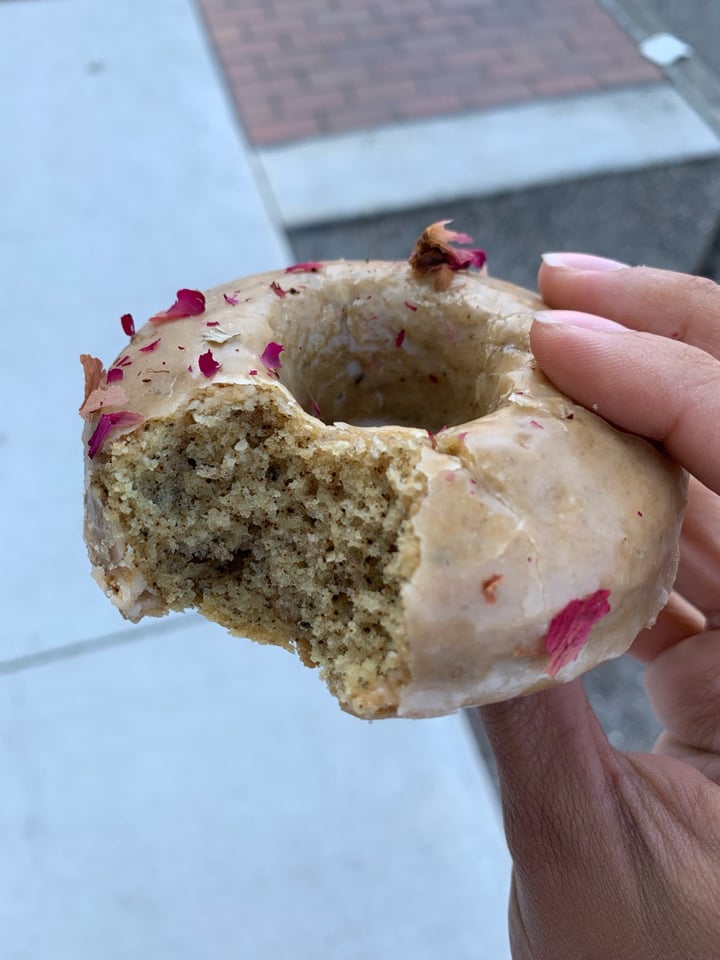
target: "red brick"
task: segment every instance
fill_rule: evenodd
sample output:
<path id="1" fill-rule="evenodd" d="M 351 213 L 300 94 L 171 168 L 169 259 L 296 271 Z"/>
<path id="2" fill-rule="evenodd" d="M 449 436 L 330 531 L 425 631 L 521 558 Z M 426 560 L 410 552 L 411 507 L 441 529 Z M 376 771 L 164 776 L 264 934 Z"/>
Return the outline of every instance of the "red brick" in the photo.
<path id="1" fill-rule="evenodd" d="M 598 88 L 598 84 L 590 77 L 577 75 L 575 76 L 557 77 L 536 81 L 531 84 L 531 90 L 541 96 L 560 96 L 584 93 Z"/>
<path id="2" fill-rule="evenodd" d="M 295 140 L 311 138 L 317 136 L 320 132 L 317 122 L 311 118 L 300 119 L 294 118 L 289 120 L 250 127 L 246 127 L 246 133 L 249 139 L 258 146 L 272 146 Z"/>
<path id="3" fill-rule="evenodd" d="M 641 58 L 634 44 L 595 0 L 198 0 L 250 138 L 263 144 L 420 117 L 484 109 L 501 104 L 650 82 L 660 74 Z"/>

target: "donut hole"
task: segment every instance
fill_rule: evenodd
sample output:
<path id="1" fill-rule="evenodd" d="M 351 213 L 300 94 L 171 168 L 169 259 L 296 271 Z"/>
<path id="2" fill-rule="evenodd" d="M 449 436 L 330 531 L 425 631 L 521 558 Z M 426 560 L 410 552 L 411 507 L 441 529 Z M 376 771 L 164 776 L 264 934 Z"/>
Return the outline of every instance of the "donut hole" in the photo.
<path id="1" fill-rule="evenodd" d="M 347 285 L 327 280 L 319 289 L 306 289 L 302 295 L 279 305 L 275 326 L 284 348 L 279 378 L 307 412 L 327 424 L 341 422 L 361 427 L 388 425 L 421 428 L 435 432 L 445 426 L 461 424 L 488 414 L 511 388 L 506 373 L 518 364 L 518 354 L 498 343 L 495 329 L 485 314 L 475 318 L 465 305 L 450 296 L 439 304 L 437 296 L 414 287 L 411 292 L 403 288 L 377 289 L 369 280 L 357 282 L 348 293 Z"/>

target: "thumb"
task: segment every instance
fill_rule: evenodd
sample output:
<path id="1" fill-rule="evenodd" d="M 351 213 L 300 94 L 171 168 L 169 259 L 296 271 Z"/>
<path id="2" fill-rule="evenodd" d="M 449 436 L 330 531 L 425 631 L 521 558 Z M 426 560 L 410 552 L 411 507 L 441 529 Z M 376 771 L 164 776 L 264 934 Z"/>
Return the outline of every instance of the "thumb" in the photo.
<path id="1" fill-rule="evenodd" d="M 611 789 L 612 771 L 617 762 L 617 757 L 592 710 L 580 679 L 525 697 L 478 708 L 497 764 L 506 834 L 510 851 L 516 863 L 532 869 L 532 862 L 539 858 L 543 863 L 573 862 L 577 856 L 586 857 L 593 845 L 592 822 L 605 805 L 599 802 Z"/>

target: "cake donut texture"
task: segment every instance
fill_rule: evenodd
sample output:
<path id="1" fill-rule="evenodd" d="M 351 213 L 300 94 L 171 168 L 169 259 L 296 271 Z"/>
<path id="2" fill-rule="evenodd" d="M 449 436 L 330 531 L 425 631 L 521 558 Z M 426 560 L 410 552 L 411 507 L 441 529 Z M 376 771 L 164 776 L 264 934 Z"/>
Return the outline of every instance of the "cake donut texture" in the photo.
<path id="1" fill-rule="evenodd" d="M 673 582 L 686 482 L 683 472 L 648 442 L 622 433 L 559 393 L 535 367 L 527 339 L 534 312 L 544 305 L 530 292 L 466 269 L 479 261 L 449 247 L 450 232 L 440 225 L 425 233 L 410 263 L 337 261 L 256 275 L 207 292 L 181 290 L 175 303 L 135 332 L 131 316 L 122 319 L 131 340 L 106 372 L 99 361 L 85 355 L 86 538 L 95 579 L 130 621 L 194 607 L 235 634 L 296 650 L 306 665 L 316 667 L 344 710 L 361 717 L 426 717 L 524 694 L 569 679 L 624 650 L 665 604 Z"/>

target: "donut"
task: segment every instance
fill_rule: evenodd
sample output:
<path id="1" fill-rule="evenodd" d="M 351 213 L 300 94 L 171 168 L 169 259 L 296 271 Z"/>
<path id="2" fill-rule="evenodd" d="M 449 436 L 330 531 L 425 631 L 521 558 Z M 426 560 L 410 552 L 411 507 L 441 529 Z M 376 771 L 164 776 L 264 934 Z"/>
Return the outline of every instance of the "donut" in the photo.
<path id="1" fill-rule="evenodd" d="M 188 289 L 136 331 L 130 313 L 121 319 L 129 341 L 109 367 L 84 354 L 85 535 L 94 578 L 129 621 L 193 608 L 237 635 L 293 650 L 320 674 L 343 710 L 362 718 L 437 716 L 563 683 L 626 649 L 640 630 L 652 624 L 669 597 L 677 567 L 679 531 L 687 493 L 687 475 L 652 444 L 618 430 L 560 393 L 537 369 L 529 347 L 529 327 L 542 302 L 532 293 L 477 271 L 483 254 L 453 245 L 470 241 L 440 223 L 423 232 L 409 263 L 380 261 L 307 263 L 234 281 L 204 293 Z"/>

